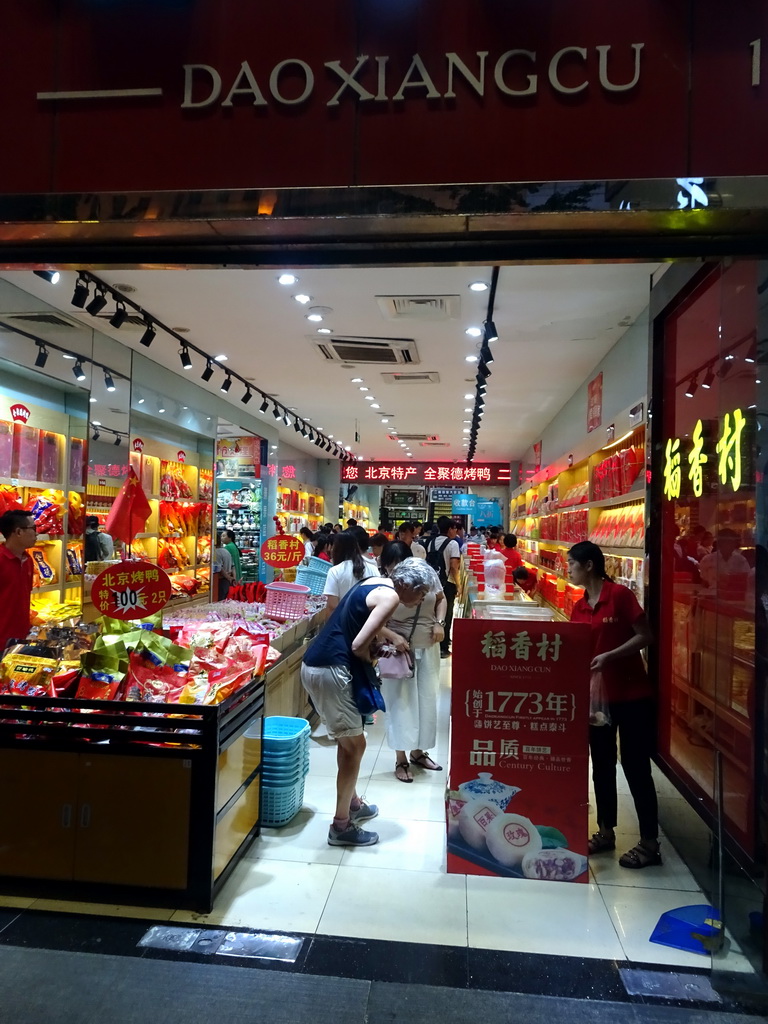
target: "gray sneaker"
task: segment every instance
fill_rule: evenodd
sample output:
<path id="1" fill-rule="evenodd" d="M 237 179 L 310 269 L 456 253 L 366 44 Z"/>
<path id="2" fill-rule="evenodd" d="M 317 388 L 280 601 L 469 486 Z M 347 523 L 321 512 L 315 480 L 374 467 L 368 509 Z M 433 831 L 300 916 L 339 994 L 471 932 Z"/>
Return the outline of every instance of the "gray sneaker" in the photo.
<path id="1" fill-rule="evenodd" d="M 375 818 L 379 812 L 378 806 L 374 804 L 369 805 L 363 800 L 360 807 L 355 811 L 350 810 L 350 820 L 354 823 L 361 823 Z"/>
<path id="2" fill-rule="evenodd" d="M 345 830 L 340 832 L 335 829 L 333 825 L 329 826 L 328 841 L 328 845 L 335 846 L 370 846 L 374 845 L 379 841 L 379 837 L 378 833 L 364 830 L 350 820 L 350 824 Z"/>

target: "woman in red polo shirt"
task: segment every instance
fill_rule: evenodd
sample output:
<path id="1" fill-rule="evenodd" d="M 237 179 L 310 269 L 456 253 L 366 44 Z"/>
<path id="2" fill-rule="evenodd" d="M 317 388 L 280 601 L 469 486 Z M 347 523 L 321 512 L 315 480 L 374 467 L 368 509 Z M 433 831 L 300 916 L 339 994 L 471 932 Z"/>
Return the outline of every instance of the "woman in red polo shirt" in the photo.
<path id="1" fill-rule="evenodd" d="M 617 731 L 620 739 L 622 767 L 633 798 L 639 824 L 640 842 L 618 860 L 622 866 L 635 869 L 662 864 L 659 848 L 657 799 L 651 771 L 651 755 L 655 745 L 656 725 L 654 695 L 640 652 L 651 642 L 652 638 L 643 610 L 629 589 L 610 580 L 605 571 L 605 559 L 600 547 L 590 542 L 579 542 L 568 551 L 569 576 L 574 585 L 585 587 L 585 595 L 574 607 L 571 621 L 590 624 L 592 632 L 592 671 L 602 673 L 610 709 L 611 725 L 590 726 L 590 745 L 597 812 L 598 830 L 589 841 L 589 854 L 615 850 L 615 829 L 617 822 L 617 790 L 616 785 Z"/>

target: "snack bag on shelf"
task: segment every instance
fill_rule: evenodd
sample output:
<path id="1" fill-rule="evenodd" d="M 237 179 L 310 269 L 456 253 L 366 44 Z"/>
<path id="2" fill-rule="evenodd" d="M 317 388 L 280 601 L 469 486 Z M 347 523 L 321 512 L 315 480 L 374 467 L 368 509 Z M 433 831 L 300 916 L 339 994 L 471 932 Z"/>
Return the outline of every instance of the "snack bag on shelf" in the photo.
<path id="1" fill-rule="evenodd" d="M 45 655 L 38 655 L 23 653 L 27 648 L 23 648 L 6 655 L 0 663 L 0 693 L 12 694 L 31 697 L 32 696 L 43 697 L 55 695 L 51 681 L 59 666 L 58 658 Z"/>
<path id="2" fill-rule="evenodd" d="M 68 491 L 68 512 L 67 531 L 69 536 L 79 536 L 83 535 L 85 527 L 85 507 L 82 495 L 75 491 Z"/>
<path id="3" fill-rule="evenodd" d="M 61 536 L 63 532 L 63 518 L 64 496 L 63 491 L 52 489 L 47 489 L 37 493 L 33 492 L 33 496 L 28 503 L 28 510 L 35 520 L 36 529 L 39 534 L 47 534 L 51 536 Z"/>
<path id="4" fill-rule="evenodd" d="M 129 659 L 129 668 L 125 698 L 127 701 L 173 703 L 177 702 L 188 680 L 191 655 L 190 651 L 169 643 L 167 647 L 160 653 L 155 649 L 144 648 L 131 652 Z"/>
<path id="5" fill-rule="evenodd" d="M 82 672 L 76 693 L 76 698 L 86 700 L 116 700 L 125 677 L 125 672 L 121 670 L 119 661 L 114 652 L 100 651 L 92 651 L 83 655 L 81 660 Z"/>
<path id="6" fill-rule="evenodd" d="M 75 622 L 80 618 L 82 610 L 79 602 L 63 602 L 51 601 L 44 595 L 40 596 L 33 594 L 31 600 L 30 608 L 31 612 L 31 620 L 33 625 L 42 625 L 61 624 L 69 622 Z"/>
<path id="7" fill-rule="evenodd" d="M 83 561 L 83 546 L 81 542 L 74 541 L 67 542 L 66 552 L 67 580 L 78 579 L 82 577 L 84 564 Z"/>
<path id="8" fill-rule="evenodd" d="M 2 484 L 0 487 L 0 514 L 9 511 L 23 508 L 23 503 L 21 497 L 15 487 L 9 484 Z"/>
<path id="9" fill-rule="evenodd" d="M 54 567 L 48 560 L 47 552 L 43 548 L 50 548 L 51 544 L 42 546 L 33 548 L 29 551 L 33 562 L 33 587 L 39 587 L 44 586 L 58 582 L 58 578 L 57 573 Z"/>

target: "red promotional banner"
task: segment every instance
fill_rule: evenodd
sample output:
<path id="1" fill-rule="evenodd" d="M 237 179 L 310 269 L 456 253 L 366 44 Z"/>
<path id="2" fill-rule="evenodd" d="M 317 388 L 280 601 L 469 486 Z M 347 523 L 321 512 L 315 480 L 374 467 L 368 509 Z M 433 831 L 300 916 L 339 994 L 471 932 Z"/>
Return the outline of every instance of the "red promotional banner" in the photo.
<path id="1" fill-rule="evenodd" d="M 587 626 L 572 623 L 458 619 L 454 624 L 449 792 L 447 807 L 447 872 L 559 881 L 588 882 L 587 859 L 588 821 L 588 733 L 590 638 Z"/>
<path id="2" fill-rule="evenodd" d="M 306 553 L 303 539 L 295 536 L 277 535 L 270 538 L 263 543 L 260 550 L 262 560 L 274 569 L 283 569 L 297 566 Z"/>
<path id="3" fill-rule="evenodd" d="M 123 620 L 139 619 L 154 614 L 166 606 L 171 594 L 170 579 L 163 569 L 149 562 L 137 560 L 123 562 L 102 571 L 93 582 L 91 592 L 92 602 L 99 613 Z"/>
<path id="4" fill-rule="evenodd" d="M 424 463 L 398 462 L 383 462 L 357 462 L 350 464 L 342 464 L 342 482 L 379 483 L 404 483 L 415 485 L 446 483 L 488 485 L 501 484 L 507 486 L 510 482 L 510 463 L 475 463 L 471 465 L 437 462 Z"/>
<path id="5" fill-rule="evenodd" d="M 591 432 L 602 425 L 603 378 L 602 371 L 592 380 L 588 382 L 588 388 L 587 431 Z"/>

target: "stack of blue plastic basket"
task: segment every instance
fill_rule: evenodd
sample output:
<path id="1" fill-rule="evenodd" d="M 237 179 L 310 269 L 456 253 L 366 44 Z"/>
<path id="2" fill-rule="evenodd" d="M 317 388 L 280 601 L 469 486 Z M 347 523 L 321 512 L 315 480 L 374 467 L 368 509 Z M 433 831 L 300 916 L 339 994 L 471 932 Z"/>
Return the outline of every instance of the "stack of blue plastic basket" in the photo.
<path id="1" fill-rule="evenodd" d="M 277 827 L 287 824 L 301 808 L 303 803 L 305 779 L 309 769 L 309 751 L 310 727 L 306 720 L 299 718 L 273 716 L 264 718 L 262 769 L 262 798 L 261 821 L 264 826 Z"/>

